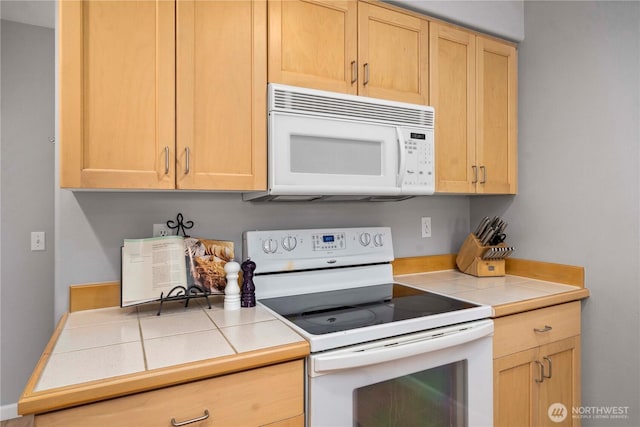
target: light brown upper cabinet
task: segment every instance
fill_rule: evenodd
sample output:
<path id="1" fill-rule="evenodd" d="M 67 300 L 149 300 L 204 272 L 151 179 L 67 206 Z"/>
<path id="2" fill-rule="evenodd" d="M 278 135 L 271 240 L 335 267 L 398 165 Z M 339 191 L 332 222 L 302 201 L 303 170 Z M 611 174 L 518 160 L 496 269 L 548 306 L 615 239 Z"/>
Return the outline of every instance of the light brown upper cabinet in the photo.
<path id="1" fill-rule="evenodd" d="M 266 144 L 266 3 L 262 1 L 178 1 L 177 9 L 177 188 L 189 189 L 242 190 L 266 190 L 267 145 Z"/>
<path id="2" fill-rule="evenodd" d="M 430 23 L 430 103 L 436 110 L 436 191 L 442 193 L 462 193 L 515 194 L 517 190 L 517 54 L 514 46 L 478 35 L 446 24 L 434 22 Z"/>
<path id="3" fill-rule="evenodd" d="M 256 190 L 266 188 L 266 4 L 261 1 L 218 2 L 214 1 L 124 1 L 60 1 L 60 135 L 61 186 L 75 188 Z"/>
<path id="4" fill-rule="evenodd" d="M 269 0 L 269 67 L 268 80 L 272 82 L 420 104 L 428 104 L 428 21 L 390 7 L 361 1 L 295 0 Z"/>
<path id="5" fill-rule="evenodd" d="M 102 2 L 60 1 L 60 10 L 60 140 L 61 186 L 91 188 L 174 188 L 175 120 L 175 61 L 174 4 L 170 2 Z"/>

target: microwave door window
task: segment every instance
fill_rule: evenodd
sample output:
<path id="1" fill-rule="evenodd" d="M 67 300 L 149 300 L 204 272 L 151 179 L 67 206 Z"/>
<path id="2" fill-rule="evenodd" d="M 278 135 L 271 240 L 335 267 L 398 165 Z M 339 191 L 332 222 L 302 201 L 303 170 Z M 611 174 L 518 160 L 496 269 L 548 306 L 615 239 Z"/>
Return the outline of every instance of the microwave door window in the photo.
<path id="1" fill-rule="evenodd" d="M 334 194 L 394 194 L 398 191 L 397 184 L 398 144 L 395 129 L 391 126 L 327 118 L 306 117 L 272 112 L 269 147 L 272 158 L 272 167 L 275 188 L 295 187 L 299 190 L 306 186 L 305 191 L 311 191 L 319 194 L 328 189 Z"/>
<path id="2" fill-rule="evenodd" d="M 299 173 L 378 176 L 382 176 L 382 152 L 383 140 L 363 140 L 316 136 L 291 134 L 291 172 Z"/>

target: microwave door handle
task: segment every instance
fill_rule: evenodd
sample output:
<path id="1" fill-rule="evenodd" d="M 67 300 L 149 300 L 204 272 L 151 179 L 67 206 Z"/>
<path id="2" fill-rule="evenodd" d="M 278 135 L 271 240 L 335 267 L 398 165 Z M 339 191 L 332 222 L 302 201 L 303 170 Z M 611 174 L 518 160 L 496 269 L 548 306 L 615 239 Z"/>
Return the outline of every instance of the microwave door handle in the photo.
<path id="1" fill-rule="evenodd" d="M 397 183 L 398 187 L 402 187 L 402 184 L 404 180 L 404 176 L 406 171 L 406 159 L 405 142 L 400 127 L 396 127 L 396 130 L 398 142 L 398 148 L 399 152 L 398 153 L 399 157 L 397 179 L 398 179 Z"/>

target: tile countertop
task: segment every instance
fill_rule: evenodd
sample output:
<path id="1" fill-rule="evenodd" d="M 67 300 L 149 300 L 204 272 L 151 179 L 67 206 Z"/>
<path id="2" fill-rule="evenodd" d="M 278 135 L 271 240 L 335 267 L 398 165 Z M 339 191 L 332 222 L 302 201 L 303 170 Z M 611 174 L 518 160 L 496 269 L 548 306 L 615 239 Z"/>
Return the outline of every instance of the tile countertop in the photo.
<path id="1" fill-rule="evenodd" d="M 19 414 L 38 413 L 103 399 L 253 368 L 303 357 L 310 353 L 308 343 L 300 336 L 261 306 L 231 311 L 224 311 L 222 297 L 211 297 L 211 310 L 203 299 L 191 300 L 188 309 L 180 301 L 164 303 L 161 316 L 157 316 L 158 303 L 125 308 L 116 307 L 73 312 L 66 315 L 53 336 L 19 402 Z"/>
<path id="2" fill-rule="evenodd" d="M 582 299 L 589 296 L 589 291 L 583 287 L 575 286 L 511 275 L 495 277 L 476 277 L 453 270 L 401 275 L 394 276 L 396 281 L 422 289 L 455 297 L 479 304 L 491 305 L 493 309 L 493 317 L 498 317 L 566 302 Z"/>
<path id="3" fill-rule="evenodd" d="M 309 345 L 304 339 L 262 307 L 224 311 L 222 297 L 211 297 L 212 309 L 208 309 L 204 300 L 192 300 L 188 309 L 183 302 L 165 303 L 161 316 L 156 316 L 158 305 L 152 304 L 126 308 L 115 307 L 73 312 L 63 318 L 43 354 L 18 403 L 18 413 L 23 414 L 40 413 L 235 372 L 306 357 L 309 353 Z M 452 269 L 435 272 L 395 275 L 397 282 L 493 307 L 493 318 L 585 298 L 590 295 L 586 288 L 510 275 L 499 277 L 477 278 Z"/>

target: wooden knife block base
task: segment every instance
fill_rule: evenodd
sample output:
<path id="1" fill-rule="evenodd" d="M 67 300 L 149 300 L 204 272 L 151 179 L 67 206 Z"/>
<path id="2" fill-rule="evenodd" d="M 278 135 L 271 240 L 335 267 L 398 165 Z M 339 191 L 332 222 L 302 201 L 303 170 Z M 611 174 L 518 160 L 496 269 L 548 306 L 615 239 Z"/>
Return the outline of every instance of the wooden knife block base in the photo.
<path id="1" fill-rule="evenodd" d="M 456 258 L 456 264 L 459 270 L 465 273 L 478 277 L 492 277 L 505 275 L 505 259 L 482 260 L 482 255 L 489 249 L 493 247 L 505 247 L 506 245 L 502 244 L 491 246 L 482 246 L 474 234 L 469 234 L 463 243 Z"/>

